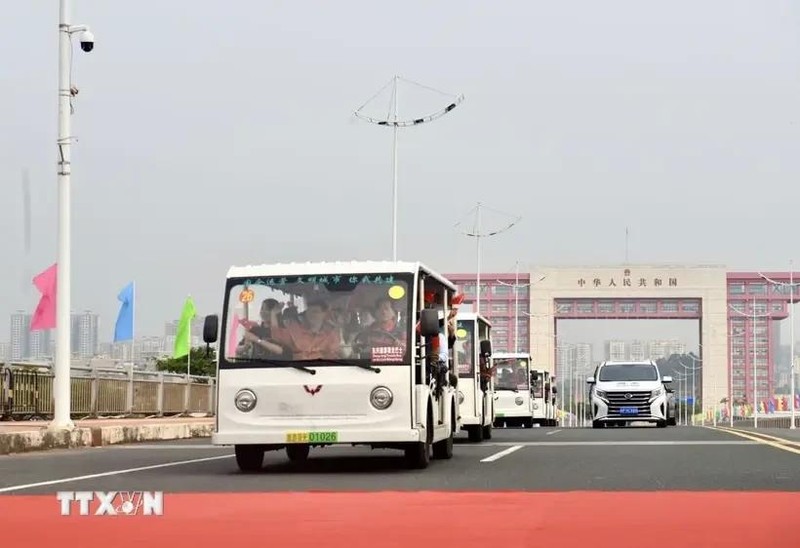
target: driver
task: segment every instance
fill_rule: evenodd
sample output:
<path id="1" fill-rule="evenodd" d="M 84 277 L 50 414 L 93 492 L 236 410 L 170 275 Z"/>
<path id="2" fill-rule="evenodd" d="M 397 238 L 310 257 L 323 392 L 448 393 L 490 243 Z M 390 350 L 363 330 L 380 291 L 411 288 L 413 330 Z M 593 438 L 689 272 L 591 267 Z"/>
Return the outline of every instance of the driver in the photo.
<path id="1" fill-rule="evenodd" d="M 261 324 L 248 327 L 245 332 L 244 338 L 239 347 L 237 353 L 242 353 L 252 358 L 259 359 L 275 358 L 284 354 L 284 349 L 270 340 L 272 336 L 273 329 L 281 327 L 280 315 L 283 307 L 279 301 L 268 297 L 262 301 L 260 312 Z"/>
<path id="2" fill-rule="evenodd" d="M 373 309 L 374 321 L 353 338 L 353 345 L 359 351 L 369 348 L 380 347 L 403 347 L 405 350 L 405 337 L 397 318 L 397 314 L 390 299 L 383 297 L 377 300 Z"/>

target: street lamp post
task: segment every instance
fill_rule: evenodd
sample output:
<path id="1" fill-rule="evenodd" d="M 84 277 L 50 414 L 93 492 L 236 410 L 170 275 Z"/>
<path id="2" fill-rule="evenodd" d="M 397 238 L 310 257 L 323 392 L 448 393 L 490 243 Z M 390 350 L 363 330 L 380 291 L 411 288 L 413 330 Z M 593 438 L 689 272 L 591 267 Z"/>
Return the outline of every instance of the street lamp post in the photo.
<path id="1" fill-rule="evenodd" d="M 382 126 L 388 126 L 393 128 L 393 181 L 392 204 L 392 261 L 397 260 L 398 172 L 398 127 L 408 127 L 433 121 L 445 115 L 457 107 L 464 99 L 463 93 L 458 95 L 444 92 L 435 89 L 406 79 L 396 75 L 371 98 L 354 112 L 357 117 L 374 124 Z M 449 98 L 450 102 L 446 107 L 430 115 L 404 120 L 399 119 L 398 107 L 399 99 L 398 84 L 400 80 L 441 94 Z M 385 119 L 379 119 L 364 115 L 361 111 L 389 86 L 393 84 L 392 97 L 392 105 L 393 117 Z"/>
<path id="2" fill-rule="evenodd" d="M 79 92 L 71 83 L 72 34 L 79 33 L 82 52 L 91 52 L 94 47 L 94 37 L 87 25 L 70 25 L 71 7 L 69 0 L 59 0 L 59 19 L 58 102 L 57 176 L 58 192 L 58 233 L 56 311 L 56 350 L 53 387 L 54 411 L 50 427 L 54 429 L 70 429 L 74 426 L 70 418 L 71 402 L 70 378 L 71 340 L 70 310 L 71 306 L 71 224 L 70 220 L 71 200 L 71 129 L 72 99 Z"/>
<path id="3" fill-rule="evenodd" d="M 753 346 L 753 361 L 752 365 L 753 377 L 753 408 L 754 428 L 757 428 L 758 420 L 758 391 L 757 368 L 758 357 L 757 354 L 757 343 L 756 318 L 770 318 L 769 312 L 759 315 L 756 314 L 756 298 L 753 296 L 752 305 L 752 314 L 745 314 L 734 308 L 729 304 L 729 307 L 737 314 L 751 318 Z"/>
<path id="4" fill-rule="evenodd" d="M 522 217 L 518 216 L 509 224 L 500 230 L 491 230 L 487 232 L 482 232 L 482 220 L 481 213 L 482 209 L 488 209 L 491 211 L 495 211 L 479 202 L 473 210 L 475 211 L 475 221 L 472 229 L 462 233 L 467 236 L 476 238 L 476 260 L 477 264 L 476 281 L 476 290 L 475 313 L 480 315 L 481 289 L 481 238 L 496 236 L 507 231 L 519 222 Z M 458 227 L 462 221 L 458 221 L 455 226 Z M 498 212 L 505 216 L 510 216 L 504 213 Z"/>
<path id="5" fill-rule="evenodd" d="M 691 394 L 692 392 L 692 424 L 694 424 L 693 418 L 695 413 L 696 403 L 696 370 L 700 368 L 695 366 L 696 362 L 701 360 L 696 358 L 690 354 L 687 354 L 694 360 L 691 368 L 687 366 L 679 359 L 678 362 L 686 371 L 692 370 Z M 687 391 L 688 389 L 688 378 L 687 380 Z M 687 414 L 687 422 L 688 420 L 688 412 Z"/>
<path id="6" fill-rule="evenodd" d="M 517 260 L 515 268 L 515 283 L 513 284 L 514 291 L 514 351 L 515 353 L 519 352 L 518 342 L 519 326 L 519 310 L 518 297 L 519 289 L 525 287 L 532 287 L 533 285 L 542 281 L 548 276 L 545 275 L 541 276 L 536 282 L 532 282 L 525 284 L 519 284 L 519 262 Z M 496 280 L 497 284 L 505 286 L 511 286 L 512 284 L 505 283 L 501 280 Z"/>
<path id="7" fill-rule="evenodd" d="M 790 389 L 791 395 L 790 400 L 791 420 L 790 429 L 796 429 L 796 415 L 795 394 L 796 390 L 795 379 L 796 375 L 795 366 L 795 341 L 794 318 L 794 298 L 793 291 L 795 284 L 793 281 L 793 261 L 790 259 L 790 271 L 789 278 L 790 280 L 788 284 L 775 281 L 762 274 L 759 275 L 771 284 L 785 287 L 788 286 L 790 293 L 789 307 L 790 321 Z"/>

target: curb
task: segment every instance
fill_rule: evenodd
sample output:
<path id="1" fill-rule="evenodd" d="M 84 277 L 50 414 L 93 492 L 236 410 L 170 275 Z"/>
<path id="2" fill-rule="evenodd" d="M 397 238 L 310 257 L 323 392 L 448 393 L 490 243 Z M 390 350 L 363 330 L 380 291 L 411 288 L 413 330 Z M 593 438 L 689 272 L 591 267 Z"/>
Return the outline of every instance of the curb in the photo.
<path id="1" fill-rule="evenodd" d="M 191 423 L 161 424 L 120 425 L 89 427 L 77 427 L 71 431 L 63 432 L 54 432 L 44 428 L 36 430 L 0 433 L 0 455 L 12 454 L 54 449 L 67 449 L 92 447 L 152 441 L 211 437 L 215 424 Z"/>

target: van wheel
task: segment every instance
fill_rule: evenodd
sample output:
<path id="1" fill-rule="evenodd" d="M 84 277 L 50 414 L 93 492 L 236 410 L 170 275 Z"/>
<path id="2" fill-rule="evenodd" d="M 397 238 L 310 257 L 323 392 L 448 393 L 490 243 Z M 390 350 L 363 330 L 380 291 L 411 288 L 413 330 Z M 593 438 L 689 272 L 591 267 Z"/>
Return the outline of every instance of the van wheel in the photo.
<path id="1" fill-rule="evenodd" d="M 257 445 L 235 445 L 235 456 L 238 467 L 243 472 L 255 472 L 262 469 L 265 450 Z"/>
<path id="2" fill-rule="evenodd" d="M 424 469 L 428 467 L 430 461 L 433 430 L 433 422 L 429 413 L 426 430 L 426 440 L 423 442 L 413 443 L 405 449 L 405 458 L 409 467 L 413 469 Z"/>
<path id="3" fill-rule="evenodd" d="M 443 460 L 451 459 L 453 455 L 454 440 L 452 430 L 451 431 L 446 439 L 433 444 L 433 458 Z"/>
<path id="4" fill-rule="evenodd" d="M 491 440 L 492 438 L 492 424 L 488 424 L 490 425 L 483 426 L 482 432 L 484 440 Z"/>
<path id="5" fill-rule="evenodd" d="M 667 422 L 666 420 L 662 420 L 657 422 L 657 427 L 659 428 L 663 428 L 667 427 Z"/>
<path id="6" fill-rule="evenodd" d="M 483 431 L 482 426 L 479 425 L 475 426 L 470 426 L 468 433 L 469 437 L 469 441 L 477 443 L 481 442 L 483 438 Z"/>
<path id="7" fill-rule="evenodd" d="M 603 428 L 603 423 L 599 421 L 592 421 L 592 427 L 596 429 L 599 428 Z"/>
<path id="8" fill-rule="evenodd" d="M 676 417 L 673 417 L 668 420 L 668 425 L 671 426 L 676 426 Z"/>
<path id="9" fill-rule="evenodd" d="M 292 445 L 287 445 L 286 450 L 287 455 L 290 461 L 295 462 L 301 462 L 307 460 L 310 452 L 310 447 L 306 444 L 290 444 Z"/>

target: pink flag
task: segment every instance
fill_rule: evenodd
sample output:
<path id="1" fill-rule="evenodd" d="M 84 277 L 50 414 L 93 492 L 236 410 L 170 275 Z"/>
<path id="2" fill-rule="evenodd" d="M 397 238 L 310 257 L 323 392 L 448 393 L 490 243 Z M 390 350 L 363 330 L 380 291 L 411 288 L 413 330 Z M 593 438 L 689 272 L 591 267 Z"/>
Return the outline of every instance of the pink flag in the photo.
<path id="1" fill-rule="evenodd" d="M 33 282 L 41 294 L 40 300 L 31 320 L 30 327 L 31 331 L 38 330 L 51 329 L 56 327 L 56 298 L 57 276 L 57 263 L 53 265 L 33 278 Z"/>
<path id="2" fill-rule="evenodd" d="M 238 315 L 239 314 L 234 313 L 230 330 L 229 337 L 226 350 L 226 356 L 231 357 L 236 355 L 236 351 L 238 340 L 237 334 L 239 325 L 241 324 L 241 320 Z"/>

